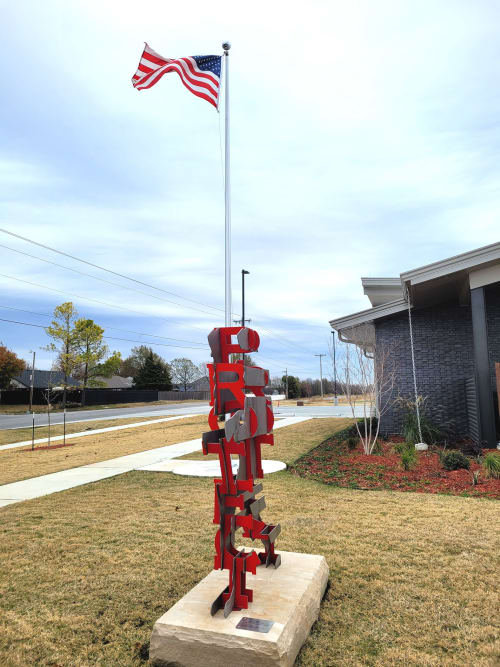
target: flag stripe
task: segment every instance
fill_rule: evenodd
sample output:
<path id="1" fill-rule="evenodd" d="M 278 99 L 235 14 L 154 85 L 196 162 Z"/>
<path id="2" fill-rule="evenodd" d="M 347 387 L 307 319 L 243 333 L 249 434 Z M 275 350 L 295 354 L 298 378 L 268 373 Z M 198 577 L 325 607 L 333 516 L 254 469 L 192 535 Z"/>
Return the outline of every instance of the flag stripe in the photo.
<path id="1" fill-rule="evenodd" d="M 196 61 L 192 58 L 184 58 L 180 60 L 184 60 L 187 61 L 188 65 L 192 68 L 193 74 L 207 78 L 214 82 L 218 88 L 219 84 L 219 78 L 214 75 L 209 74 L 208 72 L 204 72 L 197 67 Z"/>
<path id="2" fill-rule="evenodd" d="M 184 71 L 180 65 L 174 62 L 158 69 L 151 73 L 147 74 L 134 84 L 137 89 L 145 89 L 149 88 L 153 85 L 165 74 L 171 71 L 176 71 L 179 75 L 184 85 L 195 94 L 200 93 L 204 93 L 199 95 L 210 101 L 216 106 L 217 100 L 217 92 L 212 91 L 209 87 L 202 83 L 203 88 L 194 84 L 186 77 Z"/>
<path id="3" fill-rule="evenodd" d="M 186 78 L 196 85 L 197 84 L 215 92 L 215 88 L 219 88 L 219 82 L 213 77 L 200 77 L 195 71 L 190 58 L 183 58 L 176 60 L 164 61 L 162 67 L 171 64 L 177 64 L 181 66 L 185 72 Z M 148 59 L 140 61 L 139 70 L 143 72 L 149 72 L 159 70 L 160 65 Z"/>
<path id="4" fill-rule="evenodd" d="M 215 102 L 217 101 L 217 95 L 203 88 L 192 84 L 182 76 L 182 72 L 177 65 L 168 65 L 163 68 L 161 68 L 155 72 L 140 79 L 136 84 L 136 88 L 141 89 L 149 88 L 160 80 L 164 74 L 175 70 L 179 75 L 184 85 L 194 93 L 196 92 L 203 93 L 207 98 Z"/>
<path id="5" fill-rule="evenodd" d="M 203 78 L 206 78 L 218 86 L 219 84 L 218 78 L 210 74 L 199 69 L 194 59 L 189 57 L 177 59 L 177 61 L 173 59 L 164 59 L 146 45 L 142 58 L 148 61 L 147 65 L 153 63 L 159 66 L 163 66 L 171 62 L 186 62 L 193 75 Z"/>
<path id="6" fill-rule="evenodd" d="M 217 108 L 218 104 L 220 81 L 220 56 L 207 56 L 185 57 L 177 59 L 165 59 L 148 46 L 146 43 L 136 72 L 132 78 L 133 86 L 138 90 L 148 89 L 157 83 L 166 73 L 174 71 L 178 74 L 184 86 L 194 94 L 206 100 Z"/>
<path id="7" fill-rule="evenodd" d="M 147 82 L 149 84 L 152 79 L 154 84 L 166 73 L 172 71 L 176 71 L 185 85 L 189 88 L 193 88 L 195 90 L 205 89 L 206 94 L 212 95 L 217 100 L 217 91 L 204 82 L 200 82 L 192 79 L 186 75 L 185 71 L 181 64 L 176 61 L 174 61 L 147 74 L 136 84 L 136 88 L 142 89 L 146 87 L 151 87 L 150 85 L 144 86 L 143 84 Z"/>
<path id="8" fill-rule="evenodd" d="M 218 82 L 216 85 L 210 81 L 204 80 L 192 74 L 187 64 L 184 59 L 180 59 L 176 61 L 172 61 L 172 64 L 178 64 L 183 68 L 185 78 L 194 84 L 204 87 L 213 92 L 217 95 Z"/>

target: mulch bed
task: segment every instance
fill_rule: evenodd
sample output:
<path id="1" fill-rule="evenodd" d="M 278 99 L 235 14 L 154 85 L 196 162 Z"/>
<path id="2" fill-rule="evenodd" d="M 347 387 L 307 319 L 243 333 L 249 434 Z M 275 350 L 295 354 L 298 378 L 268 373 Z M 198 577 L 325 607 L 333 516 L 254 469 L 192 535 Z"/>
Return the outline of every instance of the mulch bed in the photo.
<path id="1" fill-rule="evenodd" d="M 408 491 L 423 493 L 435 493 L 500 499 L 500 480 L 489 478 L 479 462 L 470 456 L 470 470 L 463 469 L 452 471 L 445 470 L 440 461 L 437 451 L 417 452 L 417 463 L 414 469 L 407 471 L 402 468 L 400 456 L 394 450 L 394 442 L 380 442 L 380 454 L 364 455 L 360 442 L 354 450 L 349 450 L 345 443 L 335 438 L 326 441 L 298 460 L 290 469 L 299 476 L 313 478 L 324 483 L 342 487 L 369 490 L 385 490 Z M 478 485 L 473 485 L 471 472 L 480 471 Z M 497 450 L 482 450 L 484 454 Z"/>

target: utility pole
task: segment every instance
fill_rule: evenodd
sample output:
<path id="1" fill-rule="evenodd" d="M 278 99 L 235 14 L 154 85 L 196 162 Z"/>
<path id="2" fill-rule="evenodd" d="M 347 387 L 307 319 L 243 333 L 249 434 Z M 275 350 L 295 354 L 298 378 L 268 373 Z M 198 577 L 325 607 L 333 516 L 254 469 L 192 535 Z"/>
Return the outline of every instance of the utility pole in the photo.
<path id="1" fill-rule="evenodd" d="M 287 401 L 288 399 L 288 373 L 286 368 L 285 370 L 286 382 L 285 386 L 286 390 L 285 394 L 286 398 Z"/>
<path id="2" fill-rule="evenodd" d="M 333 358 L 334 380 L 334 405 L 336 406 L 338 405 L 337 384 L 336 361 L 336 349 L 335 332 L 336 331 L 332 330 L 333 342 Z"/>
<path id="3" fill-rule="evenodd" d="M 320 363 L 320 380 L 321 394 L 322 399 L 323 397 L 323 392 L 322 373 L 322 357 L 327 355 L 323 354 L 316 354 L 313 356 L 315 356 L 319 357 Z"/>
<path id="4" fill-rule="evenodd" d="M 36 352 L 34 351 L 33 350 L 32 364 L 30 382 L 29 408 L 29 412 L 32 412 L 33 404 L 34 383 L 35 361 Z"/>

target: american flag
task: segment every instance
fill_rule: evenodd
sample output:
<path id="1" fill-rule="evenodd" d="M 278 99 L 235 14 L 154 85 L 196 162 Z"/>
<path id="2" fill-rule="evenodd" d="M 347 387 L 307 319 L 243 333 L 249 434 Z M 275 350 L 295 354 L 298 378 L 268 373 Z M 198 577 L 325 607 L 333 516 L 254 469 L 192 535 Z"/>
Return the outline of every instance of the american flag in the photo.
<path id="1" fill-rule="evenodd" d="M 174 71 L 178 73 L 182 82 L 193 94 L 206 100 L 217 108 L 219 99 L 221 67 L 221 56 L 214 55 L 186 57 L 177 59 L 163 58 L 146 44 L 140 60 L 138 68 L 132 79 L 133 86 L 138 90 L 150 88 L 158 82 L 165 73 Z"/>

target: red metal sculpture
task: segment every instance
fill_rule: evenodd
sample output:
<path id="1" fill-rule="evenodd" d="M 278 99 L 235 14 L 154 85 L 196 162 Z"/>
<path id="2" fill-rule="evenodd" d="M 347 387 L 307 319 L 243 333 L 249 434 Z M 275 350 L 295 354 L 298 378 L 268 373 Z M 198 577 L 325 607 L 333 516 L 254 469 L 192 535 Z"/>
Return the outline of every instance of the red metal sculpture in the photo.
<path id="1" fill-rule="evenodd" d="M 215 328 L 208 337 L 213 363 L 208 365 L 212 408 L 209 415 L 209 425 L 212 430 L 203 434 L 203 454 L 216 453 L 219 457 L 221 469 L 221 479 L 215 479 L 215 509 L 213 522 L 219 526 L 216 535 L 214 569 L 229 569 L 229 584 L 213 603 L 211 610 L 212 616 L 222 607 L 226 618 L 232 610 L 247 609 L 254 592 L 246 587 L 246 572 L 255 573 L 258 565 L 279 567 L 281 557 L 274 552 L 274 543 L 281 530 L 280 525 L 270 525 L 263 522 L 260 515 L 265 506 L 265 497 L 255 498 L 262 490 L 262 484 L 256 484 L 255 480 L 263 477 L 261 454 L 261 444 L 274 445 L 272 431 L 274 420 L 271 401 L 264 395 L 263 389 L 269 382 L 269 372 L 261 368 L 245 365 L 243 359 L 230 364 L 230 354 L 243 354 L 258 351 L 260 340 L 256 331 L 243 327 Z M 238 550 L 235 545 L 235 533 L 240 527 L 243 531 L 243 537 L 262 541 L 264 552 Z M 239 464 L 237 473 L 233 475 L 231 454 L 239 455 Z M 218 417 L 226 416 L 225 427 L 219 428 Z"/>

